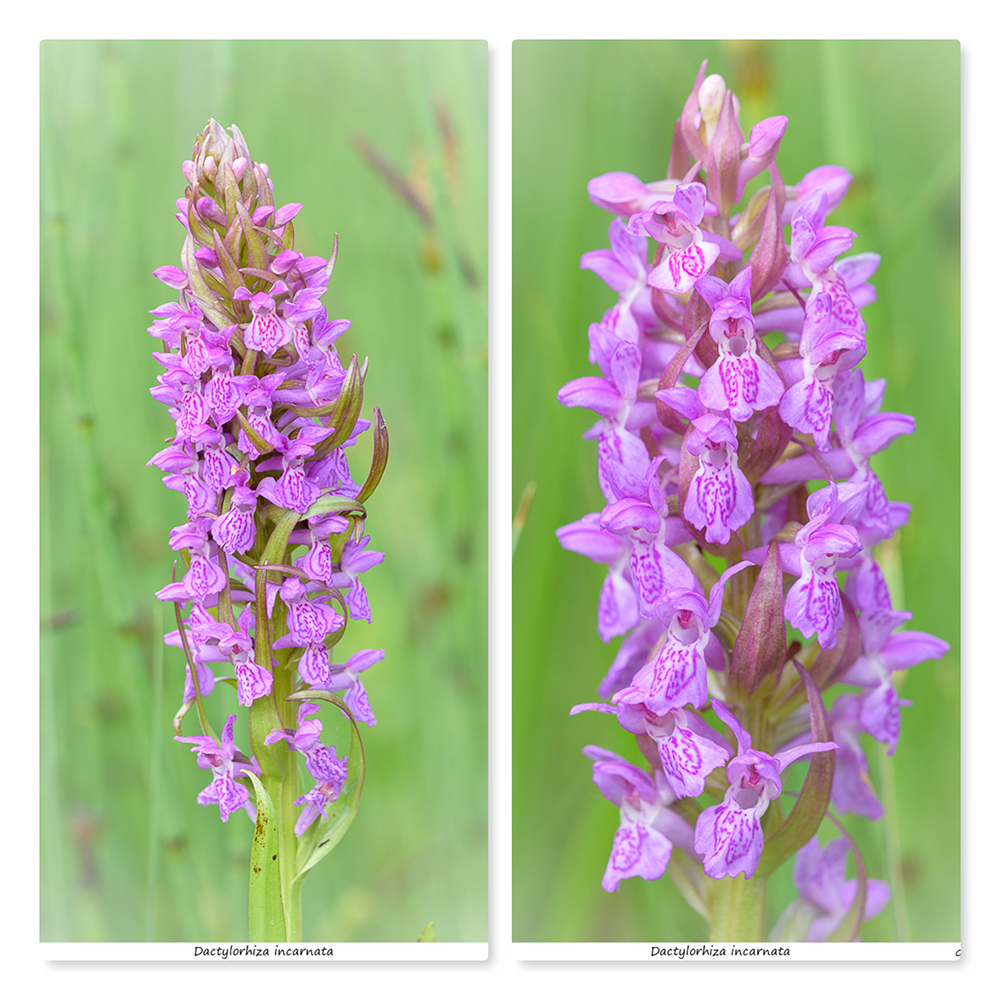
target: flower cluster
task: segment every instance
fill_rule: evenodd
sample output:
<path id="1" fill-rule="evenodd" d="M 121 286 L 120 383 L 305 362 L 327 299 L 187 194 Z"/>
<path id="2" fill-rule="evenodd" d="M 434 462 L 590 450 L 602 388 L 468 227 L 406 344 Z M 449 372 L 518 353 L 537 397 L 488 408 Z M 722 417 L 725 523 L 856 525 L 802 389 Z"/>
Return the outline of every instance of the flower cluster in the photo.
<path id="1" fill-rule="evenodd" d="M 775 160 L 789 120 L 781 116 L 760 121 L 743 137 L 737 97 L 703 63 L 676 126 L 666 179 L 647 183 L 628 173 L 604 174 L 587 185 L 592 203 L 613 213 L 608 248 L 585 253 L 581 261 L 618 294 L 618 302 L 589 330 L 590 360 L 601 373 L 572 380 L 558 392 L 563 405 L 591 409 L 600 419 L 584 436 L 597 440 L 598 481 L 607 506 L 556 532 L 562 546 L 609 567 L 597 609 L 600 638 L 625 637 L 598 692 L 604 700 L 572 709 L 604 711 L 635 737 L 649 768 L 641 769 L 600 748 L 586 747 L 599 791 L 622 811 L 603 885 L 610 892 L 628 875 L 658 880 L 667 870 L 673 846 L 688 852 L 710 879 L 756 875 L 765 848 L 768 809 L 782 791 L 782 772 L 795 758 L 815 753 L 797 827 L 813 825 L 794 847 L 805 850 L 828 805 L 874 819 L 881 815 L 858 738 L 865 732 L 894 752 L 901 722 L 895 673 L 948 651 L 947 643 L 925 633 L 895 630 L 911 615 L 895 609 L 874 553 L 908 518 L 909 504 L 889 501 L 869 459 L 915 427 L 912 417 L 881 411 L 885 380 L 866 380 L 858 366 L 867 349 L 862 309 L 876 297 L 869 280 L 880 262 L 876 253 L 849 254 L 857 234 L 826 219 L 847 192 L 852 177 L 839 166 L 818 166 L 794 185 L 785 185 Z M 835 684 L 851 685 L 826 711 L 821 694 Z M 710 724 L 710 712 L 732 732 L 736 747 Z M 766 172 L 765 182 L 742 203 L 749 181 Z M 810 933 L 836 929 L 817 919 Z"/>
<path id="2" fill-rule="evenodd" d="M 331 662 L 330 649 L 344 634 L 348 620 L 371 620 L 362 574 L 383 560 L 364 534 L 365 501 L 377 485 L 387 460 L 388 438 L 378 409 L 372 422 L 359 417 L 368 362 L 343 364 L 334 343 L 351 326 L 347 320 L 329 318 L 321 301 L 335 266 L 337 244 L 328 260 L 295 251 L 293 222 L 301 204 L 276 205 L 266 164 L 253 162 L 238 127 L 228 132 L 212 120 L 198 138 L 191 159 L 182 165 L 187 185 L 176 216 L 186 229 L 180 266 L 159 267 L 154 276 L 178 292 L 178 300 L 155 308 L 149 334 L 163 343 L 154 356 L 164 369 L 150 393 L 169 408 L 176 432 L 150 462 L 164 472 L 164 485 L 185 495 L 188 519 L 170 532 L 170 547 L 183 556 L 185 572 L 156 595 L 175 605 L 178 626 L 164 641 L 184 650 L 188 664 L 180 718 L 196 701 L 205 726 L 201 702 L 218 683 L 212 664 L 229 664 L 241 707 L 273 706 L 259 716 L 280 724 L 293 710 L 283 699 L 298 687 L 341 693 L 357 719 L 376 724 L 359 674 L 384 656 L 381 650 L 363 650 L 341 664 Z M 179 738 L 197 744 L 199 766 L 212 768 L 215 778 L 198 801 L 219 804 L 223 821 L 237 807 L 253 811 L 246 788 L 236 783 L 242 770 L 263 773 L 256 762 L 268 740 L 251 725 L 252 761 L 243 756 L 233 742 L 234 715 L 229 717 L 221 743 L 210 736 Z M 341 790 L 343 765 L 329 747 L 296 745 L 323 792 L 306 795 L 298 835 Z M 371 471 L 363 486 L 353 481 L 346 450 L 369 428 L 375 439 Z"/>

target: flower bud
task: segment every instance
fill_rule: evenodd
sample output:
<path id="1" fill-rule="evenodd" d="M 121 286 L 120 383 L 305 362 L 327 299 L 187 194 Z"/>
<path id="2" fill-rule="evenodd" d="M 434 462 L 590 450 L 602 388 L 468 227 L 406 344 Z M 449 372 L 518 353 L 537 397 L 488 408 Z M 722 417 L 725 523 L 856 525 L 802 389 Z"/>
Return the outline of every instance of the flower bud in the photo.
<path id="1" fill-rule="evenodd" d="M 777 671 L 785 661 L 787 651 L 784 612 L 783 578 L 778 543 L 772 541 L 769 545 L 762 569 L 751 594 L 746 613 L 736 640 L 728 676 L 731 683 L 748 693 L 752 693 L 766 676 Z"/>
<path id="2" fill-rule="evenodd" d="M 705 141 L 710 142 L 714 134 L 723 106 L 727 91 L 725 82 L 722 76 L 718 74 L 712 74 L 705 78 L 698 91 L 698 99 L 701 121 L 705 130 Z"/>

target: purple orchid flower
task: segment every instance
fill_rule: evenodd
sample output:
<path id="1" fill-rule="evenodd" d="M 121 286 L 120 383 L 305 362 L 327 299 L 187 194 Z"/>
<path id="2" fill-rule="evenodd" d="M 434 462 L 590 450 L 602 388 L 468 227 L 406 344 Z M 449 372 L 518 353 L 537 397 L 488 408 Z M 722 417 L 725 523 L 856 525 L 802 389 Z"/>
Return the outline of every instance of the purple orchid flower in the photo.
<path id="1" fill-rule="evenodd" d="M 950 650 L 949 644 L 927 633 L 914 631 L 893 632 L 898 626 L 912 617 L 911 612 L 883 609 L 863 610 L 858 617 L 864 644 L 864 652 L 840 679 L 844 683 L 857 684 L 863 687 L 859 718 L 860 726 L 881 743 L 888 744 L 888 755 L 895 753 L 900 731 L 900 706 L 908 703 L 901 700 L 893 681 L 893 674 L 930 659 L 939 659 Z"/>
<path id="2" fill-rule="evenodd" d="M 773 938 L 779 940 L 802 940 L 812 942 L 826 941 L 837 929 L 849 913 L 857 893 L 857 879 L 846 880 L 846 864 L 849 847 L 846 838 L 836 838 L 821 849 L 818 837 L 814 837 L 797 853 L 794 870 L 794 880 L 800 895 L 780 917 Z M 890 886 L 881 880 L 867 879 L 863 921 L 873 919 L 883 910 L 890 898 Z M 801 928 L 800 932 L 789 938 L 786 929 Z"/>
<path id="3" fill-rule="evenodd" d="M 348 588 L 347 605 L 352 619 L 370 621 L 370 612 L 366 591 L 360 579 L 361 574 L 383 562 L 386 554 L 375 551 L 365 551 L 371 538 L 366 535 L 358 542 L 349 539 L 344 546 L 340 562 L 340 569 L 332 574 L 331 585 L 340 589 Z"/>
<path id="4" fill-rule="evenodd" d="M 857 554 L 862 548 L 856 527 L 842 522 L 852 518 L 863 501 L 868 486 L 863 484 L 832 484 L 812 494 L 807 501 L 807 511 L 811 519 L 795 536 L 795 546 L 798 550 L 799 566 L 791 570 L 800 573 L 800 577 L 788 592 L 785 603 L 785 618 L 807 638 L 815 634 L 822 649 L 833 649 L 837 643 L 837 633 L 844 623 L 844 612 L 836 575 L 840 560 Z M 782 545 L 782 562 L 785 569 L 788 548 Z"/>
<path id="5" fill-rule="evenodd" d="M 604 703 L 588 703 L 574 706 L 569 714 L 574 715 L 584 711 L 596 711 L 616 715 L 621 726 L 636 735 L 648 737 L 656 747 L 657 758 L 673 794 L 678 798 L 697 796 L 704 792 L 706 776 L 732 757 L 732 751 L 725 739 L 695 713 L 680 709 L 672 709 L 663 716 L 655 716 L 643 703 L 631 704 L 621 701 L 615 706 Z"/>
<path id="6" fill-rule="evenodd" d="M 231 660 L 236 676 L 239 705 L 250 706 L 256 699 L 269 695 L 272 689 L 273 677 L 270 671 L 255 663 L 252 656 L 253 643 L 245 630 L 235 630 L 219 641 L 219 651 Z"/>
<path id="7" fill-rule="evenodd" d="M 632 215 L 627 226 L 628 231 L 634 235 L 648 234 L 666 248 L 665 258 L 649 272 L 647 279 L 649 285 L 677 295 L 688 293 L 698 280 L 704 276 L 720 257 L 721 249 L 719 244 L 710 240 L 699 226 L 705 213 L 706 191 L 704 184 L 694 183 L 677 185 L 671 199 L 654 203 L 650 209 Z"/>
<path id="8" fill-rule="evenodd" d="M 308 702 L 300 702 L 297 717 L 297 726 L 294 730 L 290 729 L 273 729 L 264 740 L 266 746 L 284 739 L 292 748 L 302 753 L 306 754 L 316 746 L 323 728 L 322 722 L 318 719 L 310 719 L 309 716 L 313 715 L 319 711 L 319 705 Z"/>
<path id="9" fill-rule="evenodd" d="M 738 439 L 732 419 L 707 411 L 696 391 L 685 385 L 655 392 L 655 396 L 689 419 L 691 423 L 685 442 L 687 451 L 698 459 L 698 466 L 690 481 L 684 505 L 684 518 L 696 528 L 704 529 L 706 542 L 728 544 L 732 532 L 743 526 L 752 516 L 754 508 L 752 487 L 738 464 Z"/>
<path id="10" fill-rule="evenodd" d="M 593 780 L 603 796 L 620 808 L 621 822 L 615 836 L 607 867 L 601 885 L 608 892 L 616 892 L 622 879 L 637 876 L 647 880 L 659 879 L 665 873 L 674 844 L 689 850 L 692 844 L 691 830 L 687 823 L 669 808 L 675 798 L 661 772 L 654 778 L 618 755 L 596 746 L 586 746 L 583 751 L 593 762 Z"/>
<path id="11" fill-rule="evenodd" d="M 752 267 L 748 266 L 739 272 L 729 285 L 717 278 L 706 276 L 697 281 L 696 289 L 713 310 L 709 325 L 709 333 L 720 348 L 718 360 L 704 373 L 698 388 L 699 397 L 705 408 L 720 413 L 728 412 L 733 422 L 745 422 L 756 411 L 778 404 L 786 388 L 780 375 L 761 358 L 757 351 L 754 323 L 751 308 Z"/>
<path id="12" fill-rule="evenodd" d="M 847 371 L 860 361 L 865 353 L 864 335 L 855 330 L 830 328 L 834 319 L 830 296 L 825 292 L 821 292 L 809 302 L 799 348 L 801 360 L 801 375 L 784 394 L 779 405 L 779 415 L 789 426 L 806 434 L 812 434 L 817 447 L 824 452 L 830 449 L 829 438 L 833 416 L 834 382 L 838 373 Z M 786 365 L 786 380 L 798 366 L 791 363 Z"/>
<path id="13" fill-rule="evenodd" d="M 233 299 L 237 301 L 248 301 L 253 318 L 244 335 L 244 342 L 249 349 L 261 352 L 266 356 L 270 356 L 279 348 L 290 342 L 292 338 L 292 327 L 277 313 L 275 298 L 266 292 L 259 292 L 252 294 L 244 287 L 238 287 L 233 294 Z M 276 294 L 285 289 L 284 282 L 274 282 L 271 290 Z"/>
<path id="14" fill-rule="evenodd" d="M 752 563 L 743 561 L 726 570 L 711 590 L 708 602 L 697 590 L 686 588 L 673 589 L 656 606 L 656 616 L 667 626 L 666 641 L 656 657 L 645 665 L 635 676 L 630 686 L 619 691 L 612 697 L 612 704 L 642 705 L 654 716 L 661 717 L 690 703 L 697 709 L 708 700 L 707 669 L 710 663 L 717 669 L 723 669 L 725 662 L 721 645 L 710 629 L 720 621 L 725 583 L 734 575 Z"/>
<path id="15" fill-rule="evenodd" d="M 629 540 L 632 550 L 629 562 L 629 569 L 639 602 L 639 615 L 644 618 L 654 617 L 656 603 L 670 588 L 695 586 L 695 579 L 690 569 L 670 546 L 689 540 L 690 534 L 679 518 L 669 515 L 664 495 L 657 481 L 658 463 L 649 463 L 643 479 L 633 475 L 623 465 L 608 462 L 609 490 L 617 499 L 606 507 L 600 516 L 600 524 L 605 529 Z"/>
<path id="16" fill-rule="evenodd" d="M 310 600 L 306 586 L 296 577 L 290 577 L 280 588 L 280 596 L 288 608 L 286 619 L 288 634 L 279 638 L 272 644 L 272 648 L 304 647 L 298 666 L 302 680 L 311 686 L 322 687 L 329 683 L 330 675 L 328 652 L 325 642 L 326 636 L 344 626 L 344 617 L 325 604 L 326 596 L 321 596 L 316 600 Z"/>
<path id="17" fill-rule="evenodd" d="M 350 709 L 356 720 L 361 721 L 370 727 L 376 725 L 376 720 L 371 708 L 365 687 L 359 675 L 384 659 L 385 654 L 384 650 L 365 649 L 351 655 L 345 663 L 332 665 L 330 669 L 330 678 L 324 689 L 334 692 L 345 691 L 344 700 Z"/>
<path id="18" fill-rule="evenodd" d="M 229 715 L 218 744 L 211 736 L 173 737 L 176 741 L 193 743 L 192 752 L 196 752 L 198 766 L 213 771 L 213 781 L 198 796 L 198 803 L 204 805 L 219 805 L 222 822 L 227 822 L 230 814 L 240 809 L 245 809 L 252 820 L 256 820 L 256 806 L 250 801 L 248 790 L 236 781 L 245 771 L 260 775 L 260 769 L 252 759 L 248 760 L 234 743 L 233 734 L 235 715 Z"/>
<path id="19" fill-rule="evenodd" d="M 772 755 L 752 749 L 750 735 L 722 702 L 713 698 L 712 705 L 716 713 L 733 732 L 737 739 L 738 753 L 727 765 L 726 775 L 730 783 L 722 804 L 705 809 L 699 816 L 695 831 L 695 848 L 704 858 L 705 874 L 715 879 L 742 874 L 748 879 L 756 872 L 763 849 L 764 838 L 760 820 L 770 803 L 781 794 L 781 772 L 790 764 L 806 754 L 836 749 L 836 743 L 828 742 L 804 744 Z"/>
<path id="20" fill-rule="evenodd" d="M 305 753 L 307 770 L 316 780 L 316 785 L 306 794 L 295 800 L 295 804 L 304 806 L 294 827 L 295 836 L 300 837 L 321 815 L 326 819 L 330 819 L 325 809 L 338 798 L 348 777 L 348 757 L 338 758 L 334 744 L 326 746 L 318 742 Z"/>

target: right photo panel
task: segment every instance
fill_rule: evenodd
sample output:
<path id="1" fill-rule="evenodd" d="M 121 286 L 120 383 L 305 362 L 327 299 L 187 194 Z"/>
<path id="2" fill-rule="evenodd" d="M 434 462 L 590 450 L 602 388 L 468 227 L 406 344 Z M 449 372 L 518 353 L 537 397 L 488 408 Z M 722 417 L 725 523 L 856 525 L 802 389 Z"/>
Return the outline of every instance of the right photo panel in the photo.
<path id="1" fill-rule="evenodd" d="M 650 958 L 681 945 L 728 948 L 729 957 L 855 958 L 953 958 L 960 941 L 960 49 L 958 41 L 684 41 L 516 41 L 513 50 L 513 937 L 522 957 Z"/>

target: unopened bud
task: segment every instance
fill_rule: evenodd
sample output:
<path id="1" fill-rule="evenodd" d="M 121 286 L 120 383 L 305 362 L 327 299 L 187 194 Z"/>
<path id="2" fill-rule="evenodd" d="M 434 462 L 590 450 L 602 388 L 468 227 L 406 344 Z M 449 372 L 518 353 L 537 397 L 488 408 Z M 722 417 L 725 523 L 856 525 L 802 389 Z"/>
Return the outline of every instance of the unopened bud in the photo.
<path id="1" fill-rule="evenodd" d="M 705 128 L 705 142 L 710 141 L 715 130 L 718 121 L 726 91 L 726 85 L 722 75 L 713 74 L 706 77 L 699 90 L 698 97 L 701 120 Z"/>

